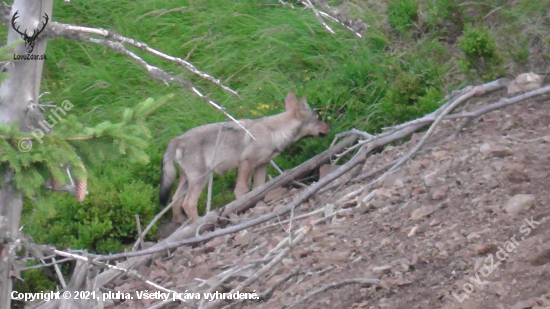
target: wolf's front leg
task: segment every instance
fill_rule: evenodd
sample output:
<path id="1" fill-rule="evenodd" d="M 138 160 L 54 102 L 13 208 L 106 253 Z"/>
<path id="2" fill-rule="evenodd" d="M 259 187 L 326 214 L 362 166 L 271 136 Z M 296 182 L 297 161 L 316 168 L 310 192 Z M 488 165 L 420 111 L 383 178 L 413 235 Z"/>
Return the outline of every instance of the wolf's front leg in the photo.
<path id="1" fill-rule="evenodd" d="M 267 163 L 256 167 L 254 174 L 254 181 L 253 188 L 257 188 L 257 187 L 262 185 L 265 183 L 267 167 L 268 164 Z"/>
<path id="2" fill-rule="evenodd" d="M 243 196 L 249 191 L 252 174 L 254 168 L 248 160 L 244 160 L 239 163 L 237 180 L 236 187 L 234 193 L 237 199 Z"/>

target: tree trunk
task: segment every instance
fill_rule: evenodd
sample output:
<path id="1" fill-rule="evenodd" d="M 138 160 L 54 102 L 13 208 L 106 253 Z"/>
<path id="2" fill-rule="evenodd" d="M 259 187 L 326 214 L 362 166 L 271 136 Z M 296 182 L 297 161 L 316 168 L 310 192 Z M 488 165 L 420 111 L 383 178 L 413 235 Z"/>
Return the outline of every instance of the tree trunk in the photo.
<path id="1" fill-rule="evenodd" d="M 20 60 L 7 64 L 6 69 L 9 76 L 0 87 L 0 124 L 12 125 L 15 121 L 19 121 L 19 127 L 21 131 L 32 131 L 33 126 L 37 126 L 37 120 L 44 117 L 37 107 L 32 105 L 38 103 L 39 90 L 43 66 L 43 60 Z M 1 170 L 0 175 L 2 179 L 0 191 L 0 236 L 2 245 L 0 245 L 0 308 L 10 308 L 12 281 L 10 273 L 17 249 L 13 242 L 17 237 L 22 206 L 22 194 L 15 186 L 13 182 L 14 171 L 8 170 Z M 22 34 L 26 31 L 27 35 L 32 35 L 35 29 L 41 29 L 44 22 L 46 13 L 51 21 L 53 0 L 15 0 L 10 15 L 13 16 L 17 11 L 19 17 L 14 21 Z M 39 36 L 35 43 L 32 54 L 40 55 L 45 54 L 47 38 Z M 20 40 L 21 35 L 9 25 L 7 44 Z M 27 55 L 27 50 L 24 43 L 14 48 L 14 54 L 21 55 Z"/>

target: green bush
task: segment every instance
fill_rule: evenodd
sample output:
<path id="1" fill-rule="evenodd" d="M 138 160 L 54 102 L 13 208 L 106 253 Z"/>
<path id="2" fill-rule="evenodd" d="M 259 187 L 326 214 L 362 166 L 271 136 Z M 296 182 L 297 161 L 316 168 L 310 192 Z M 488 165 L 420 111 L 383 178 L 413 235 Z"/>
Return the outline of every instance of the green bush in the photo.
<path id="1" fill-rule="evenodd" d="M 463 7 L 457 5 L 456 1 L 450 0 L 432 0 L 434 1 L 427 1 L 426 23 L 431 31 L 435 31 L 437 36 L 445 36 L 452 41 L 461 34 L 464 26 L 463 17 Z"/>
<path id="2" fill-rule="evenodd" d="M 530 53 L 530 46 L 528 40 L 523 38 L 522 40 L 521 38 L 519 44 L 514 44 L 510 46 L 509 55 L 509 56 L 512 60 L 518 64 L 523 66 L 527 65 L 529 59 Z"/>
<path id="3" fill-rule="evenodd" d="M 12 290 L 21 293 L 35 293 L 52 291 L 56 289 L 57 282 L 53 269 L 45 268 L 34 269 L 26 270 L 21 273 L 21 276 L 24 281 L 19 280 L 15 279 L 13 282 L 13 286 Z M 25 306 L 24 302 L 18 301 L 12 301 L 12 308 L 15 309 L 24 308 Z"/>
<path id="4" fill-rule="evenodd" d="M 90 193 L 81 204 L 74 197 L 64 193 L 57 192 L 45 194 L 32 203 L 27 203 L 24 216 L 25 232 L 37 242 L 51 244 L 61 248 L 69 247 L 89 250 L 101 253 L 122 251 L 124 244 L 131 244 L 137 237 L 135 214 L 138 214 L 143 225 L 147 224 L 156 214 L 157 198 L 157 191 L 156 187 L 139 180 L 132 180 L 132 170 L 115 165 L 102 171 L 99 177 L 91 175 L 88 181 L 88 189 Z M 154 237 L 156 229 L 152 229 L 148 234 L 148 238 Z"/>
<path id="5" fill-rule="evenodd" d="M 403 34 L 415 23 L 418 21 L 418 1 L 414 0 L 394 0 L 388 7 L 388 22 L 398 31 Z"/>
<path id="6" fill-rule="evenodd" d="M 502 74 L 502 61 L 498 53 L 497 46 L 494 38 L 485 26 L 474 27 L 470 25 L 466 25 L 464 35 L 460 38 L 458 46 L 460 50 L 464 53 L 464 58 L 460 64 L 462 69 L 467 73 L 473 71 L 477 73 L 477 75 L 483 79 L 493 79 L 498 75 Z"/>

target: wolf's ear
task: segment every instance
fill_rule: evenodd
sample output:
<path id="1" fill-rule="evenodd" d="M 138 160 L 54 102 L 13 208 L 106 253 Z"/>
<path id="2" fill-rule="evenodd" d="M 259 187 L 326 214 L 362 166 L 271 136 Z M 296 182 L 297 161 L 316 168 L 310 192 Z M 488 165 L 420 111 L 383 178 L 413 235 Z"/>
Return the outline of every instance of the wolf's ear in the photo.
<path id="1" fill-rule="evenodd" d="M 299 104 L 299 111 L 296 112 L 298 119 L 302 120 L 306 120 L 310 118 L 312 110 L 311 109 L 307 103 L 306 96 L 304 96 L 300 99 Z"/>
<path id="2" fill-rule="evenodd" d="M 300 104 L 301 109 L 305 111 L 307 111 L 311 110 L 311 109 L 307 102 L 306 97 L 307 96 L 303 96 L 300 100 L 299 102 Z"/>
<path id="3" fill-rule="evenodd" d="M 286 97 L 285 100 L 285 107 L 286 111 L 295 112 L 299 111 L 300 109 L 300 105 L 294 93 L 293 92 L 289 92 Z"/>

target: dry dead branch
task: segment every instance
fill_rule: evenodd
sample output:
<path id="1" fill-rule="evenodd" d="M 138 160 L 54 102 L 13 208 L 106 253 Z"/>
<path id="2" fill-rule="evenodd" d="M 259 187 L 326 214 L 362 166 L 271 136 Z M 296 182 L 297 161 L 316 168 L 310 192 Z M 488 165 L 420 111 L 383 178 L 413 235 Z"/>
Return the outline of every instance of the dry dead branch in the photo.
<path id="1" fill-rule="evenodd" d="M 145 230 L 142 233 L 142 235 L 143 239 L 148 232 L 154 225 L 172 206 L 183 198 L 187 190 L 183 190 L 182 194 L 176 199 L 174 200 L 170 203 L 160 212 L 155 216 L 147 226 Z M 132 251 L 135 251 L 140 243 L 140 240 L 138 239 L 132 248 Z"/>
<path id="2" fill-rule="evenodd" d="M 331 6 L 323 0 L 295 0 L 295 2 L 302 5 L 306 8 L 311 9 L 314 13 L 317 19 L 330 34 L 335 34 L 334 30 L 329 26 L 325 23 L 323 19 L 326 19 L 338 23 L 343 26 L 348 30 L 354 33 L 357 37 L 362 38 L 363 36 L 361 33 L 365 31 L 370 26 L 360 20 L 354 20 L 350 18 L 339 9 Z M 314 4 L 320 5 L 326 11 L 321 11 L 315 8 Z"/>
<path id="3" fill-rule="evenodd" d="M 139 219 L 139 215 L 137 214 L 135 214 L 136 224 L 138 235 L 138 241 L 140 245 L 141 249 L 144 249 L 144 241 L 143 234 L 141 228 L 140 220 Z"/>
<path id="4" fill-rule="evenodd" d="M 483 107 L 472 113 L 464 114 L 467 118 L 451 136 L 450 138 L 456 137 L 471 121 L 480 116 L 489 112 L 508 106 L 522 102 L 526 100 L 543 94 L 550 93 L 550 86 L 545 86 L 547 87 L 540 88 L 509 99 L 503 99 L 496 103 Z"/>

